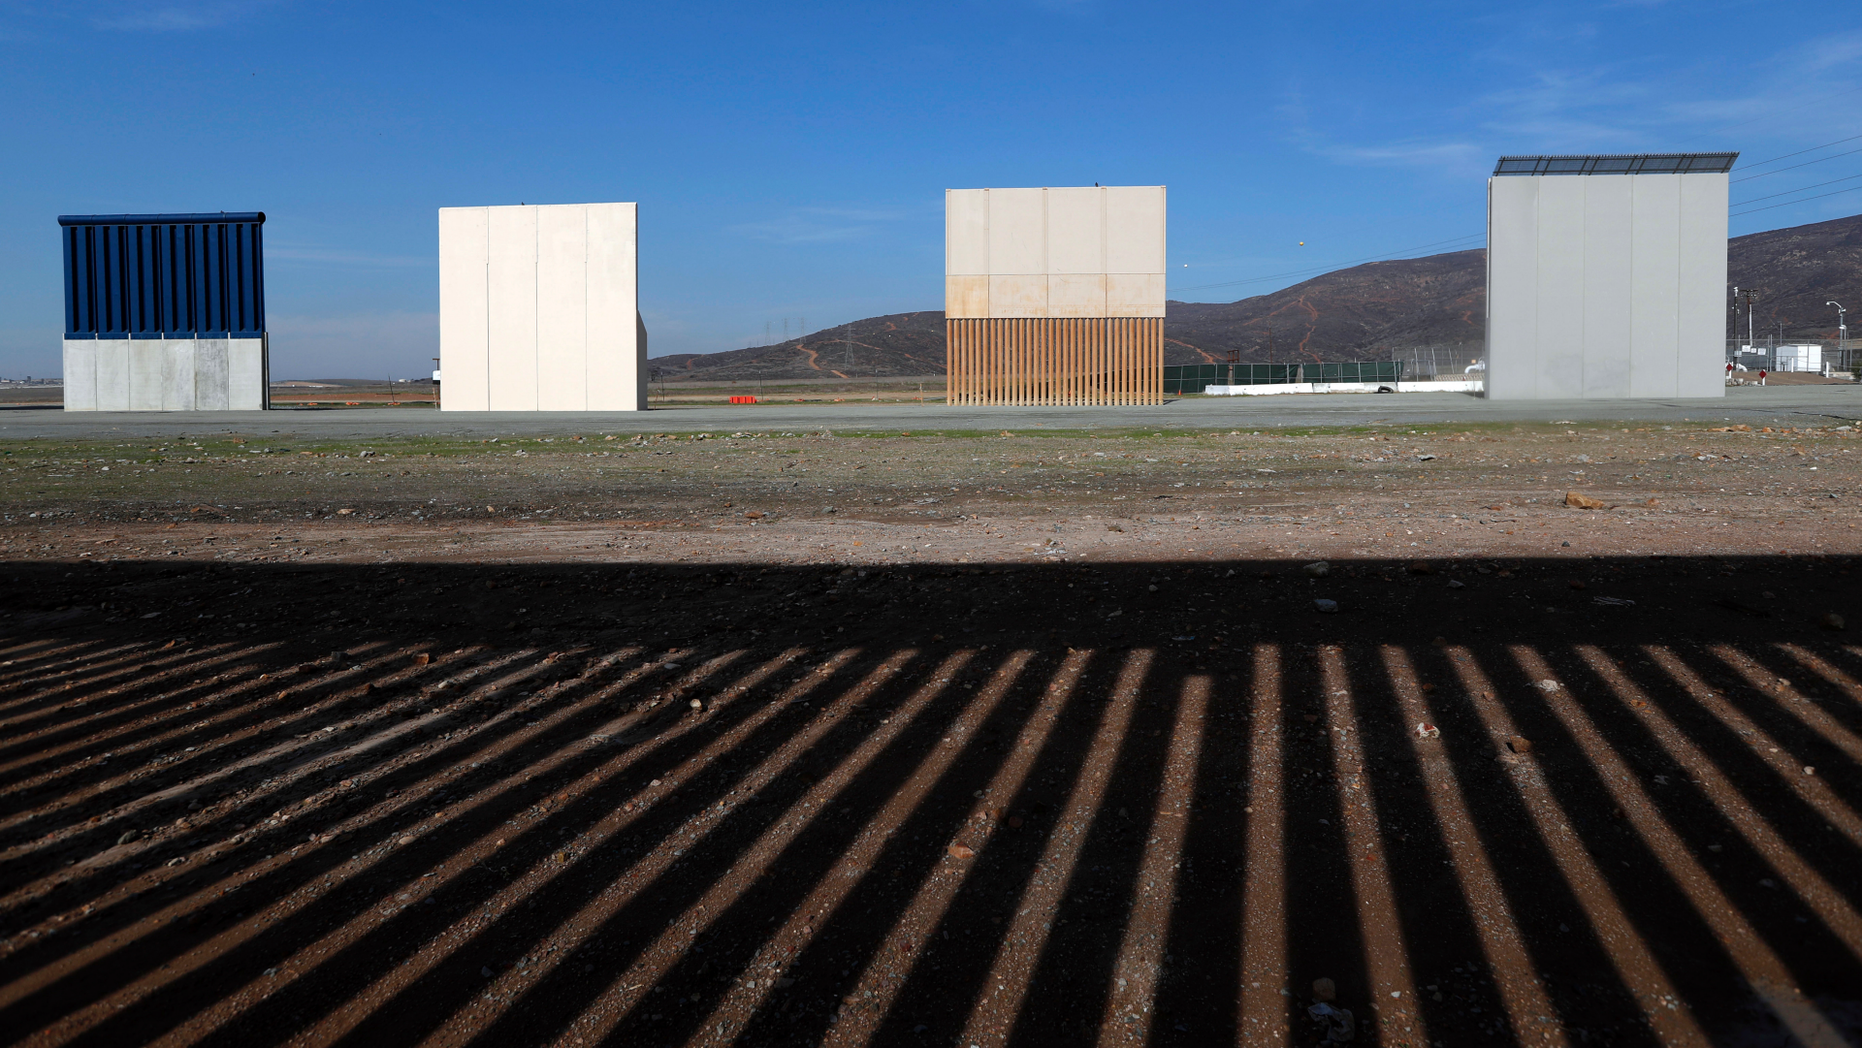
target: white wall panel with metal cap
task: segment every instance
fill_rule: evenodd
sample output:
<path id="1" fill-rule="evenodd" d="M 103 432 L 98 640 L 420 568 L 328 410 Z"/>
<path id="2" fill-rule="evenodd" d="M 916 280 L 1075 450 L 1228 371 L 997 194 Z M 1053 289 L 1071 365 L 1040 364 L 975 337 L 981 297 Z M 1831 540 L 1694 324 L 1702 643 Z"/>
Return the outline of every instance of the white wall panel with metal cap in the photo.
<path id="1" fill-rule="evenodd" d="M 1504 158 L 1489 184 L 1486 392 L 1491 399 L 1603 399 L 1722 396 L 1722 303 L 1726 276 L 1727 174 L 1736 153 L 1577 157 Z"/>
<path id="2" fill-rule="evenodd" d="M 1725 397 L 1724 361 L 1725 353 L 1729 179 L 1726 174 L 1706 175 L 1681 175 L 1679 222 L 1678 356 L 1677 397 Z"/>
<path id="3" fill-rule="evenodd" d="M 1532 399 L 1538 396 L 1537 325 L 1537 192 L 1542 179 L 1512 177 L 1488 179 L 1489 193 L 1486 336 L 1490 361 L 1485 381 L 1489 397 L 1497 399 Z"/>
<path id="4" fill-rule="evenodd" d="M 1632 179 L 1627 177 L 1577 177 L 1564 180 L 1584 184 L 1582 288 L 1581 307 L 1583 330 L 1580 387 L 1584 398 L 1618 399 L 1630 396 L 1632 305 L 1635 294 L 1633 264 L 1635 254 L 1633 238 Z"/>
<path id="5" fill-rule="evenodd" d="M 1628 355 L 1630 397 L 1676 396 L 1679 368 L 1679 313 L 1680 263 L 1679 259 L 1680 175 L 1644 175 L 1631 179 L 1634 258 L 1631 262 L 1632 300 Z"/>

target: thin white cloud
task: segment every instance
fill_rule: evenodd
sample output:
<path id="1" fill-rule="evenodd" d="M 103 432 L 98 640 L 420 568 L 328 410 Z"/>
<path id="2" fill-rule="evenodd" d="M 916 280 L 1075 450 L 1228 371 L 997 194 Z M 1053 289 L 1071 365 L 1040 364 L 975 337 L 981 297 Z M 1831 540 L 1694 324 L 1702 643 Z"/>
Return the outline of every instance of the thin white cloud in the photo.
<path id="1" fill-rule="evenodd" d="M 98 4 L 88 18 L 95 27 L 111 31 L 172 33 L 197 31 L 219 27 L 244 18 L 265 7 L 273 6 L 273 0 L 217 0 L 147 3 L 136 0 L 119 0 L 115 2 Z"/>
<path id="2" fill-rule="evenodd" d="M 1810 70 L 1819 71 L 1854 64 L 1862 59 L 1862 30 L 1816 40 L 1804 49 L 1804 67 Z"/>
<path id="3" fill-rule="evenodd" d="M 1374 146 L 1323 146 L 1317 151 L 1341 161 L 1380 165 L 1459 169 L 1469 164 L 1484 162 L 1489 151 L 1479 144 L 1464 142 L 1416 143 Z"/>
<path id="4" fill-rule="evenodd" d="M 779 243 L 808 243 L 841 242 L 863 238 L 879 232 L 883 225 L 906 217 L 904 212 L 895 210 L 860 208 L 801 207 L 792 209 L 770 220 L 729 227 L 729 231 L 756 239 Z"/>

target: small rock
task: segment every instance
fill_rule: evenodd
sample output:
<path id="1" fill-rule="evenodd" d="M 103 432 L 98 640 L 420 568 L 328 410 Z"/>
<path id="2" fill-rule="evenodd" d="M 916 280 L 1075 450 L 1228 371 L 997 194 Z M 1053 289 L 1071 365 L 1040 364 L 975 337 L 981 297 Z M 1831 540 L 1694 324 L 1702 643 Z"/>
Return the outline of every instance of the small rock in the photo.
<path id="1" fill-rule="evenodd" d="M 1465 584 L 1458 580 L 1451 579 L 1447 584 L 1447 587 L 1451 589 L 1460 589 L 1465 588 Z"/>
<path id="2" fill-rule="evenodd" d="M 1436 726 L 1426 722 L 1422 722 L 1417 725 L 1415 730 L 1418 738 L 1425 739 L 1434 739 L 1440 737 L 1440 729 Z"/>
<path id="3" fill-rule="evenodd" d="M 1534 687 L 1549 694 L 1559 689 L 1560 685 L 1557 681 L 1549 679 L 1542 679 L 1533 683 Z"/>
<path id="4" fill-rule="evenodd" d="M 426 666 L 430 664 L 431 660 L 430 654 L 426 653 L 414 655 L 413 662 L 414 666 Z"/>
<path id="5" fill-rule="evenodd" d="M 1532 749 L 1532 743 L 1524 737 L 1514 736 L 1507 739 L 1507 746 L 1513 753 L 1522 755 L 1530 753 Z"/>
<path id="6" fill-rule="evenodd" d="M 1565 498 L 1565 502 L 1568 507 L 1584 510 L 1602 510 L 1608 508 L 1606 503 L 1576 491 L 1568 491 Z"/>
<path id="7" fill-rule="evenodd" d="M 116 842 L 118 846 L 125 845 L 134 841 L 139 837 L 139 831 L 132 829 L 120 835 Z"/>
<path id="8" fill-rule="evenodd" d="M 1575 579 L 1568 582 L 1569 588 L 1573 590 L 1583 590 L 1587 588 L 1587 585 L 1584 581 Z"/>
<path id="9" fill-rule="evenodd" d="M 1418 575 L 1433 575 L 1436 571 L 1435 567 L 1430 563 L 1423 561 L 1417 561 L 1408 565 L 1406 570 L 1411 574 Z"/>
<path id="10" fill-rule="evenodd" d="M 959 843 L 949 845 L 947 851 L 948 855 L 954 858 L 963 859 L 972 858 L 975 854 L 974 849 Z"/>
<path id="11" fill-rule="evenodd" d="M 693 698 L 688 703 L 689 707 L 694 710 L 702 711 L 704 707 L 702 700 L 697 698 Z"/>
<path id="12" fill-rule="evenodd" d="M 1123 533 L 1124 529 L 1119 524 L 1108 524 L 1105 529 L 1109 532 L 1114 532 Z"/>
<path id="13" fill-rule="evenodd" d="M 1832 612 L 1823 616 L 1821 621 L 1823 626 L 1828 629 L 1835 630 L 1843 630 L 1846 624 L 1843 615 Z"/>
<path id="14" fill-rule="evenodd" d="M 1320 598 L 1314 600 L 1314 606 L 1317 612 L 1324 614 L 1334 614 L 1338 612 L 1339 606 L 1337 602 L 1330 599 Z"/>
<path id="15" fill-rule="evenodd" d="M 1312 983 L 1312 994 L 1315 1001 L 1324 1002 L 1330 1002 L 1336 1000 L 1336 988 L 1334 980 L 1330 978 L 1319 978 Z"/>
<path id="16" fill-rule="evenodd" d="M 1329 563 L 1325 561 L 1319 561 L 1305 565 L 1303 571 L 1309 576 L 1315 578 L 1324 578 L 1329 576 L 1330 570 Z"/>
<path id="17" fill-rule="evenodd" d="M 480 974 L 482 978 L 491 978 L 494 973 L 489 967 L 483 967 L 482 965 Z"/>
<path id="18" fill-rule="evenodd" d="M 409 835 L 400 837 L 398 842 L 401 846 L 410 845 L 415 842 L 415 837 Z"/>
<path id="19" fill-rule="evenodd" d="M 756 519 L 760 519 L 766 515 L 764 513 L 756 511 L 748 511 L 743 514 L 745 518 L 754 520 Z"/>

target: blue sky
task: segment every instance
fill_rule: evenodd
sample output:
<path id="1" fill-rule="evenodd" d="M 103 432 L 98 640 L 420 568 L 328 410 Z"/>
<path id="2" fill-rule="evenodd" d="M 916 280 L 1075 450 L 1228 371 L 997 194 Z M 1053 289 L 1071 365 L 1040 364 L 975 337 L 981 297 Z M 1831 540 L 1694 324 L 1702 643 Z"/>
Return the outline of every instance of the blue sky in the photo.
<path id="1" fill-rule="evenodd" d="M 267 283 L 275 378 L 421 374 L 437 350 L 436 208 L 451 205 L 619 200 L 640 202 L 641 300 L 655 354 L 740 348 L 805 317 L 810 330 L 880 313 L 942 308 L 942 189 L 955 186 L 1168 184 L 1172 297 L 1220 302 L 1269 291 L 1338 263 L 1479 245 L 1486 174 L 1499 153 L 1742 150 L 1748 163 L 1862 134 L 1862 8 L 1850 2 L 1383 3 L 1141 4 L 1072 0 L 870 4 L 574 3 L 408 5 L 291 0 L 0 0 L 0 376 L 56 373 L 59 353 L 58 214 L 256 209 L 267 212 Z M 1860 139 L 1758 169 L 1819 162 L 1733 186 L 1734 203 L 1862 172 Z M 1765 200 L 1788 205 L 1732 218 L 1735 234 L 1862 212 L 1862 191 L 1793 203 L 1860 180 Z"/>

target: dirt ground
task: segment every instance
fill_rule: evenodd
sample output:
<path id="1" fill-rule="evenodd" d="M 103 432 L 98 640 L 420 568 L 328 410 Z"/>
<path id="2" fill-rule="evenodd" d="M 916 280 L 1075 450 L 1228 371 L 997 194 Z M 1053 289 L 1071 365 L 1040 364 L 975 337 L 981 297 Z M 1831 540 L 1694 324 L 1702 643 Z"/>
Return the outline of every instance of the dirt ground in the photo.
<path id="1" fill-rule="evenodd" d="M 0 1041 L 25 1044 L 901 1045 L 1319 1043 L 1326 1007 L 1349 1010 L 1354 1045 L 1862 1045 L 1862 615 L 1856 433 L 1834 422 L 1777 432 L 1623 423 L 1211 433 L 790 433 L 304 443 L 235 436 L 170 443 L 12 441 L 0 451 Z"/>

